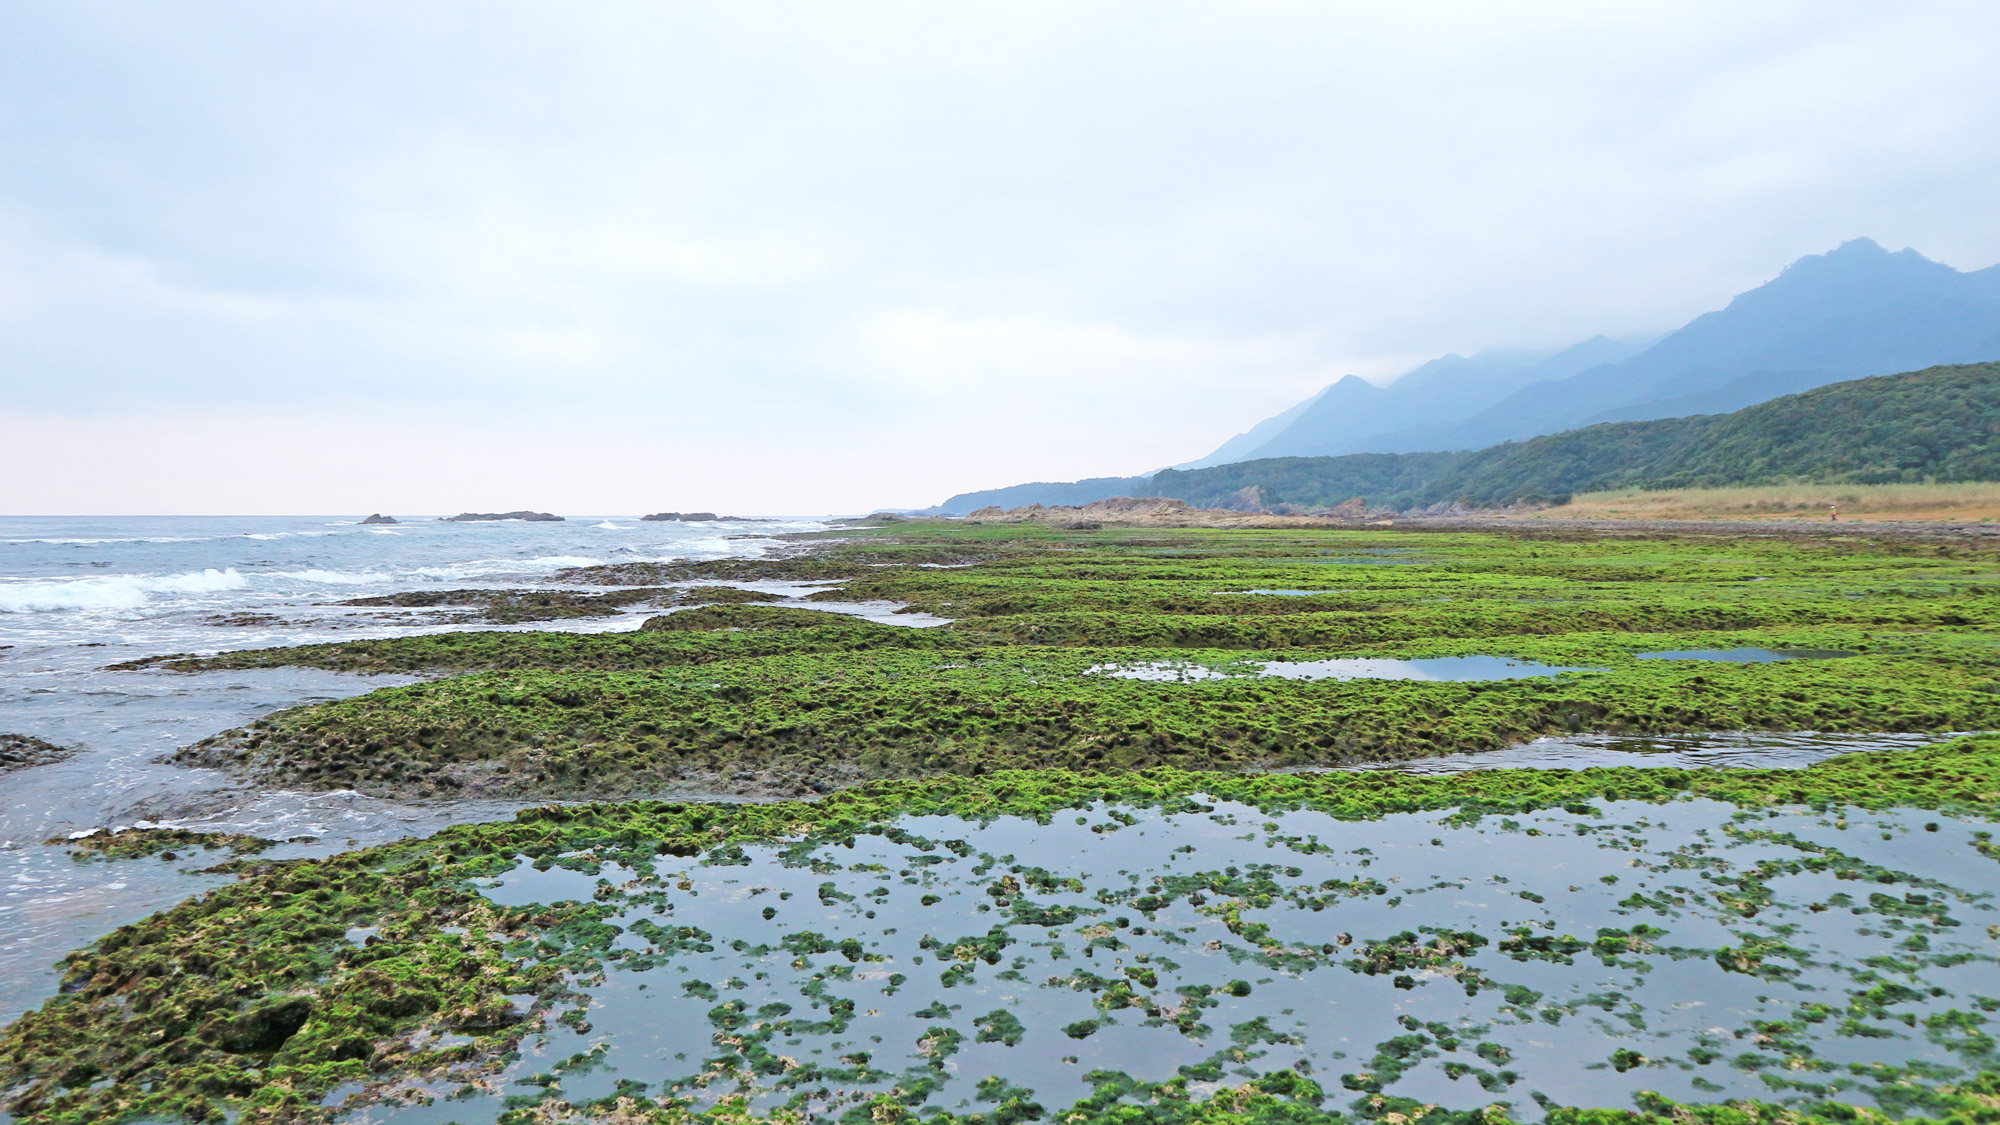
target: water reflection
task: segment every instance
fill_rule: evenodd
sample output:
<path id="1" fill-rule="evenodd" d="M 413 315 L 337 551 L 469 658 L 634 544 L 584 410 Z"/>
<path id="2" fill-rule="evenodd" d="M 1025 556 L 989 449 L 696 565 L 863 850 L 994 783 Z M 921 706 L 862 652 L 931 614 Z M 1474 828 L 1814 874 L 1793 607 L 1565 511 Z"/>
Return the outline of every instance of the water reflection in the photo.
<path id="1" fill-rule="evenodd" d="M 644 871 L 574 858 L 575 869 L 517 867 L 486 892 L 504 901 L 594 900 L 607 904 L 618 938 L 598 951 L 606 973 L 582 978 L 585 1025 L 530 1035 L 526 1057 L 489 1081 L 471 1073 L 459 1120 L 486 1120 L 507 1095 L 558 1097 L 574 1105 L 625 1089 L 710 1103 L 743 1089 L 756 1107 L 838 1115 L 874 1094 L 900 1088 L 920 1111 L 979 1111 L 1007 1095 L 1059 1110 L 1091 1092 L 1094 1070 L 1154 1083 L 1185 1075 L 1195 1096 L 1285 1070 L 1320 1083 L 1332 1108 L 1379 1091 L 1458 1109 L 1505 1102 L 1520 1119 L 1540 1117 L 1539 1103 L 1623 1106 L 1642 1088 L 1688 1100 L 1870 1098 L 1910 1078 L 1941 1083 L 1988 1065 L 1982 1037 L 1935 1034 L 2000 990 L 2000 967 L 1984 931 L 2000 869 L 1979 853 L 1978 826 L 1924 811 L 1844 819 L 1692 801 L 1661 805 L 1625 801 L 1469 822 L 1452 814 L 1400 814 L 1363 822 L 1222 803 L 1174 812 L 1103 806 L 1049 820 L 906 817 L 892 834 L 818 843 L 745 846 Z M 443 1105 L 371 1108 L 365 1120 L 403 1123 L 438 1120 Z M 1901 987 L 1885 992 L 1874 966 L 1894 960 Z"/>

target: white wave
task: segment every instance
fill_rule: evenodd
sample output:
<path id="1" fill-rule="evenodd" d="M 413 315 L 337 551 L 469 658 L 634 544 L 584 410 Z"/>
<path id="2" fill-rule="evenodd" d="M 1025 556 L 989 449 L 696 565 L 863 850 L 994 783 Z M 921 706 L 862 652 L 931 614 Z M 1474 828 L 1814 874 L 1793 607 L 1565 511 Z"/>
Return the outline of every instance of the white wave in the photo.
<path id="1" fill-rule="evenodd" d="M 232 567 L 225 570 L 209 569 L 172 575 L 114 575 L 67 581 L 30 581 L 0 586 L 0 613 L 26 613 L 138 608 L 159 594 L 198 594 L 240 589 L 248 585 L 248 580 Z"/>
<path id="2" fill-rule="evenodd" d="M 304 571 L 292 572 L 283 572 L 276 577 L 287 577 L 324 585 L 357 585 L 377 583 L 388 580 L 388 575 L 377 573 L 335 571 L 320 569 L 309 569 Z"/>
<path id="3" fill-rule="evenodd" d="M 629 528 L 618 525 L 608 520 L 591 526 L 599 529 L 618 530 L 627 530 Z"/>
<path id="4" fill-rule="evenodd" d="M 369 528 L 368 531 L 373 534 L 384 535 L 398 535 L 400 533 L 392 529 L 382 528 Z"/>
<path id="5" fill-rule="evenodd" d="M 171 543 L 208 541 L 216 537 L 208 536 L 189 537 L 87 537 L 65 538 L 16 538 L 0 539 L 0 543 L 71 545 L 91 545 L 121 543 Z"/>
<path id="6" fill-rule="evenodd" d="M 527 559 L 500 559 L 474 560 L 453 565 L 418 567 L 403 573 L 418 578 L 435 581 L 458 581 L 512 574 L 540 573 L 563 568 L 601 565 L 602 561 L 592 556 L 544 556 Z"/>

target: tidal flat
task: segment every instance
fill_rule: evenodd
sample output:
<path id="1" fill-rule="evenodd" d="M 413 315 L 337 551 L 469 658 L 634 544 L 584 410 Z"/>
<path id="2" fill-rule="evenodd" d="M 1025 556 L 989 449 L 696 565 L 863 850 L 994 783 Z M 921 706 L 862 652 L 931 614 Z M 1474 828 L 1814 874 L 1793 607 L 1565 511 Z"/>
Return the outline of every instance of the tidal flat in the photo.
<path id="1" fill-rule="evenodd" d="M 292 666 L 426 678 L 276 713 L 180 751 L 264 785 L 410 796 L 579 801 L 330 857 L 271 859 L 251 840 L 200 860 L 232 880 L 69 955 L 60 993 L 0 1031 L 0 1096 L 16 1122 L 937 1122 L 1710 1121 L 2000 1118 L 2000 1064 L 1988 1024 L 2000 1006 L 2000 853 L 1988 823 L 2000 790 L 2000 738 L 1918 739 L 2000 727 L 2000 559 L 1967 545 L 1317 531 L 1057 530 L 920 523 L 832 534 L 793 558 L 617 566 L 571 584 L 819 583 L 804 603 L 684 608 L 629 634 L 455 633 L 178 657 L 149 675 Z M 1901 734 L 1915 742 L 1790 769 L 1494 769 L 1445 775 L 1333 769 L 1490 752 L 1545 736 L 1605 738 L 1804 731 Z M 1465 660 L 1466 679 L 1260 676 L 1265 665 Z M 940 627 L 915 630 L 809 608 L 886 601 Z M 1840 656 L 1754 661 L 1646 658 L 1743 650 Z M 163 862 L 123 839 L 90 854 L 111 865 Z M 687 787 L 776 800 L 646 800 Z M 1144 680 L 1103 672 L 1142 666 L 1204 671 Z"/>

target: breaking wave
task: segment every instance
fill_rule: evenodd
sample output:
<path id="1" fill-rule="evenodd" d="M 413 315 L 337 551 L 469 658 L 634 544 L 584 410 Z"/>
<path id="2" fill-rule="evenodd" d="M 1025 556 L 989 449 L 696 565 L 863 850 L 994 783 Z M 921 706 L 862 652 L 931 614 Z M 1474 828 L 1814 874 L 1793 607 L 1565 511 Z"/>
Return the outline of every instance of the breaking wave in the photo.
<path id="1" fill-rule="evenodd" d="M 139 608 L 160 594 L 200 594 L 242 589 L 250 583 L 235 569 L 210 569 L 163 576 L 115 575 L 64 581 L 29 581 L 0 584 L 0 613 L 30 613 L 78 610 Z"/>

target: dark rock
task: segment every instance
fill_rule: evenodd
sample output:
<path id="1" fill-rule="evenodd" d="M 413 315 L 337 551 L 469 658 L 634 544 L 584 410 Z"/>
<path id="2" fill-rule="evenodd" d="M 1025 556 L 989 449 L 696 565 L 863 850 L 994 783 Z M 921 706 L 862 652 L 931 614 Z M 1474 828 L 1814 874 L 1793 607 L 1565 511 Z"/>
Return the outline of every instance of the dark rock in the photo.
<path id="1" fill-rule="evenodd" d="M 641 517 L 642 521 L 653 522 L 701 522 L 716 521 L 720 519 L 733 519 L 737 517 L 722 517 L 712 512 L 661 512 Z"/>
<path id="2" fill-rule="evenodd" d="M 238 613 L 209 615 L 201 619 L 202 623 L 213 626 L 256 628 L 279 626 L 285 624 L 285 619 L 269 614 L 250 612 L 236 612 Z"/>
<path id="3" fill-rule="evenodd" d="M 377 513 L 370 515 L 360 522 L 364 525 L 397 525 L 400 521 L 392 517 Z"/>
<path id="4" fill-rule="evenodd" d="M 494 522 L 512 520 L 519 520 L 529 522 L 564 522 L 564 517 L 548 513 L 520 510 L 504 513 L 464 513 L 451 517 L 441 517 L 442 522 Z"/>
<path id="5" fill-rule="evenodd" d="M 0 773 L 58 762 L 76 753 L 76 749 L 60 747 L 33 737 L 15 734 L 0 734 Z"/>
<path id="6" fill-rule="evenodd" d="M 268 1054 L 277 1051 L 307 1022 L 312 1012 L 312 1001 L 305 997 L 292 997 L 253 1008 L 211 1029 L 205 1028 L 224 1051 L 237 1054 Z"/>

